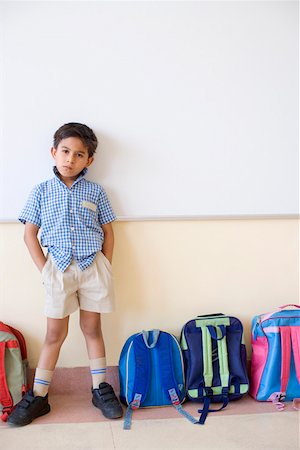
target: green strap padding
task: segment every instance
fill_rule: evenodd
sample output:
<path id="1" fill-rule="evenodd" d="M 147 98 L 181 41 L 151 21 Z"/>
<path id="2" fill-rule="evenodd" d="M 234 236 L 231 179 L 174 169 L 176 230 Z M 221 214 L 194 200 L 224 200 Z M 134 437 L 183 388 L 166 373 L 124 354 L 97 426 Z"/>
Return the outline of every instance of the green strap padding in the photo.
<path id="1" fill-rule="evenodd" d="M 220 377 L 222 387 L 229 387 L 229 376 L 228 357 L 228 353 L 227 349 L 226 336 L 224 336 L 223 339 L 217 341 L 218 349 Z M 217 336 L 221 338 L 222 334 L 221 330 L 217 327 Z"/>
<path id="2" fill-rule="evenodd" d="M 205 387 L 212 387 L 213 377 L 212 350 L 212 339 L 211 335 L 207 326 L 201 326 L 202 337 L 203 359 L 203 375 L 204 379 Z M 226 336 L 224 338 L 217 341 L 219 362 L 219 370 L 221 383 L 222 387 L 229 387 L 229 375 L 228 358 L 228 354 L 226 340 Z M 222 331 L 217 325 L 216 327 L 217 338 L 222 338 Z M 219 318 L 225 320 L 230 318 Z M 226 325 L 223 322 L 222 325 Z M 211 323 L 208 324 L 211 326 Z"/>
<path id="3" fill-rule="evenodd" d="M 212 349 L 211 336 L 207 327 L 205 326 L 203 327 L 201 326 L 203 357 L 203 375 L 204 379 L 205 387 L 210 387 L 212 386 L 213 376 L 212 353 Z"/>
<path id="4" fill-rule="evenodd" d="M 220 325 L 229 326 L 230 324 L 230 319 L 229 317 L 225 317 L 221 316 L 223 317 L 214 317 L 202 319 L 195 319 L 196 325 L 196 327 L 200 327 L 200 328 L 208 326 L 212 326 L 216 327 Z"/>
<path id="5" fill-rule="evenodd" d="M 16 341 L 16 336 L 11 333 L 6 332 L 4 331 L 0 331 L 0 342 L 5 342 L 11 340 Z"/>
<path id="6" fill-rule="evenodd" d="M 185 336 L 184 330 L 183 330 L 181 338 L 181 344 L 180 342 L 182 350 L 187 350 L 188 348 Z"/>
<path id="7" fill-rule="evenodd" d="M 244 332 L 242 332 L 241 344 L 245 345 L 245 343 Z"/>
<path id="8" fill-rule="evenodd" d="M 198 389 L 189 389 L 188 392 L 189 397 L 194 398 L 196 398 L 195 399 L 199 397 L 199 393 Z M 221 386 L 213 386 L 215 387 L 211 387 L 214 396 L 215 395 L 221 395 L 223 387 Z M 249 385 L 247 384 L 240 384 L 240 394 L 244 394 L 248 392 L 249 388 Z M 235 386 L 233 385 L 231 385 L 229 391 L 230 394 L 234 394 L 235 392 Z M 203 393 L 205 397 L 206 395 L 205 390 Z"/>

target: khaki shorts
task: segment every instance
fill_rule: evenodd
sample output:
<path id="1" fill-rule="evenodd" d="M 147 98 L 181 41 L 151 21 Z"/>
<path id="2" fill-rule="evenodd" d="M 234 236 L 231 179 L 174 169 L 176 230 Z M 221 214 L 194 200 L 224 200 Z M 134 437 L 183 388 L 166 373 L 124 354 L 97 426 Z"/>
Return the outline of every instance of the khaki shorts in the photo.
<path id="1" fill-rule="evenodd" d="M 86 311 L 101 313 L 106 313 L 114 311 L 114 295 L 111 265 L 103 253 L 99 250 L 94 261 L 88 268 L 82 271 L 74 259 L 64 272 L 59 271 L 53 261 L 51 255 L 48 255 L 47 261 L 42 271 L 42 278 L 46 293 L 45 313 L 47 317 L 54 318 L 64 318 L 74 312 L 79 308 Z"/>

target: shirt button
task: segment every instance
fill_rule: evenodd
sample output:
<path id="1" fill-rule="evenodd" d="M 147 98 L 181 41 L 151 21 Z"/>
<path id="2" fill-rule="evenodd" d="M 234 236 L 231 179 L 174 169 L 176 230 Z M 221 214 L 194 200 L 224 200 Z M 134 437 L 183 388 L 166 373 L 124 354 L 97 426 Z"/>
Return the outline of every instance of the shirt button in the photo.
<path id="1" fill-rule="evenodd" d="M 74 244 L 72 247 L 73 250 L 76 248 Z"/>
<path id="2" fill-rule="evenodd" d="M 74 231 L 76 229 L 73 227 L 71 227 L 71 231 Z"/>
<path id="3" fill-rule="evenodd" d="M 70 209 L 70 213 L 74 212 L 72 211 L 74 210 Z"/>

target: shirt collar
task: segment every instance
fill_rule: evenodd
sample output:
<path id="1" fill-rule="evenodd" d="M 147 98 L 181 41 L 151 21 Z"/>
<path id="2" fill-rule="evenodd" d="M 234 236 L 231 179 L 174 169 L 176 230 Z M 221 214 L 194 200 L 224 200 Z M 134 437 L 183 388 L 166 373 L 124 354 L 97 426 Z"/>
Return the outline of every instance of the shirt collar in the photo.
<path id="1" fill-rule="evenodd" d="M 86 174 L 88 171 L 87 167 L 86 169 L 85 167 L 78 176 L 76 180 L 74 182 L 72 186 L 76 183 L 80 181 Z M 56 166 L 53 166 L 53 171 L 56 178 L 59 182 L 64 184 L 61 180 L 59 176 L 59 172 Z"/>

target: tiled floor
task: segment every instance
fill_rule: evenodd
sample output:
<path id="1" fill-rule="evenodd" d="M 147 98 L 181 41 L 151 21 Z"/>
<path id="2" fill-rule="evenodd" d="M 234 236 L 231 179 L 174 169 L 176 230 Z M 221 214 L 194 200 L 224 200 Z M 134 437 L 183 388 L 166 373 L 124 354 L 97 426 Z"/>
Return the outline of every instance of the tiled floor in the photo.
<path id="1" fill-rule="evenodd" d="M 123 420 L 107 421 L 91 403 L 89 371 L 86 367 L 76 369 L 57 369 L 50 396 L 51 413 L 34 421 L 31 425 L 23 428 L 12 428 L 2 422 L 0 426 L 0 448 L 7 450 L 70 450 L 159 449 L 165 450 L 172 449 L 234 450 L 253 449 L 257 450 L 290 449 L 296 450 L 300 449 L 299 420 L 299 411 L 294 411 L 289 403 L 283 412 L 277 412 L 271 403 L 259 403 L 248 397 L 232 403 L 223 411 L 209 415 L 204 426 L 194 425 L 182 418 L 173 407 L 146 409 L 134 412 L 132 429 L 128 431 L 123 430 Z M 108 370 L 108 380 L 118 392 L 118 379 L 115 367 Z M 197 417 L 197 404 L 187 402 L 183 406 L 191 413 Z"/>

